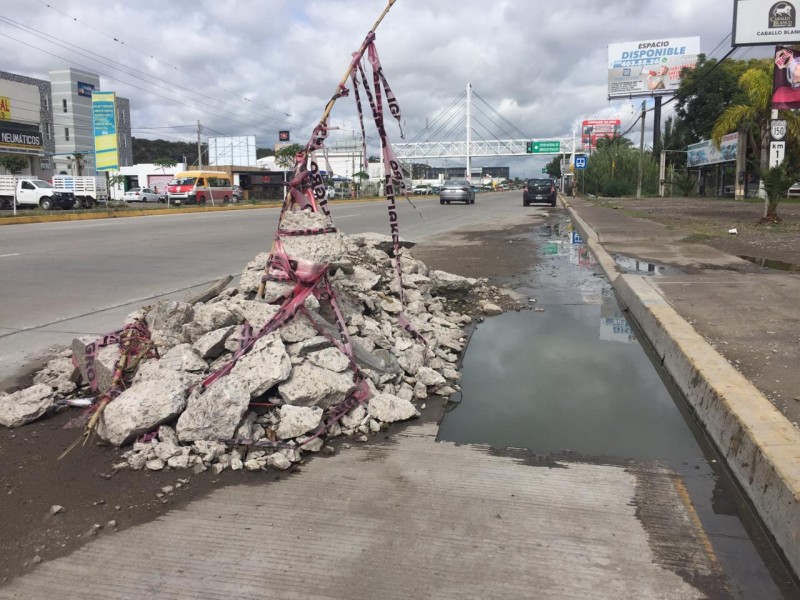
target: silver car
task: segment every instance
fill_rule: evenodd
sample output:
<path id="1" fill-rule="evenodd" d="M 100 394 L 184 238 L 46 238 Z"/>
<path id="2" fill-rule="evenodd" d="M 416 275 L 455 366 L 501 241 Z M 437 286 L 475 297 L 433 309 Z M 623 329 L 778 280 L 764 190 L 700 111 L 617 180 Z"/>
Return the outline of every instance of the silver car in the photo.
<path id="1" fill-rule="evenodd" d="M 449 204 L 453 201 L 459 201 L 468 204 L 474 204 L 475 200 L 475 192 L 470 183 L 465 179 L 451 179 L 446 181 L 439 191 L 440 200 L 440 204 Z"/>

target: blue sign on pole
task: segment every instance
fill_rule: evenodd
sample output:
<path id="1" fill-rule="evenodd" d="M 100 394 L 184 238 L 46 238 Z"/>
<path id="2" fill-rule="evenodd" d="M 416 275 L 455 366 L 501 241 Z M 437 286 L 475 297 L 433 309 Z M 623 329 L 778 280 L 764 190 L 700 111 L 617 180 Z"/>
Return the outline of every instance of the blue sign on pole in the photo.
<path id="1" fill-rule="evenodd" d="M 577 231 L 573 231 L 571 236 L 571 240 L 572 244 L 583 244 L 583 240 L 579 232 Z"/>
<path id="2" fill-rule="evenodd" d="M 585 169 L 587 166 L 587 160 L 585 155 L 581 156 L 575 156 L 574 167 L 577 169 Z"/>

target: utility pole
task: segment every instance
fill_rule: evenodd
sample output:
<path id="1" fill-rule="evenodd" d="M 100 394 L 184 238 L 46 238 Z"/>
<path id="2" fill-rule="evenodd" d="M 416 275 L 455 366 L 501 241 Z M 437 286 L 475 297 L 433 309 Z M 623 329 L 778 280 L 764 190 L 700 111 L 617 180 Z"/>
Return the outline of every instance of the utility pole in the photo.
<path id="1" fill-rule="evenodd" d="M 640 152 L 638 166 L 637 199 L 641 198 L 642 189 L 643 171 L 644 143 L 646 112 L 646 100 L 642 100 L 641 126 L 640 141 Z"/>
<path id="2" fill-rule="evenodd" d="M 656 95 L 654 100 L 655 100 L 653 115 L 654 119 L 653 138 L 653 156 L 660 156 L 661 146 L 661 132 L 660 128 L 662 103 L 662 96 Z"/>
<path id="3" fill-rule="evenodd" d="M 201 133 L 202 129 L 199 119 L 197 122 L 197 139 L 198 161 L 198 169 L 202 171 L 202 161 L 201 138 Z"/>

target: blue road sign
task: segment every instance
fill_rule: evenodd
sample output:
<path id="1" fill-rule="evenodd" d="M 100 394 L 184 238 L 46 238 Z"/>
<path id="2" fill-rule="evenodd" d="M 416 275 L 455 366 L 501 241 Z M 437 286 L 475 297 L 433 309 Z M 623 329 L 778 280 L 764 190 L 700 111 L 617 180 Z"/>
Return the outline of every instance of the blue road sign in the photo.
<path id="1" fill-rule="evenodd" d="M 574 231 L 572 233 L 572 241 L 571 239 L 572 244 L 583 244 L 583 240 L 579 233 L 580 232 Z"/>
<path id="2" fill-rule="evenodd" d="M 574 165 L 576 169 L 585 169 L 587 166 L 587 161 L 586 156 L 576 156 L 575 158 Z"/>

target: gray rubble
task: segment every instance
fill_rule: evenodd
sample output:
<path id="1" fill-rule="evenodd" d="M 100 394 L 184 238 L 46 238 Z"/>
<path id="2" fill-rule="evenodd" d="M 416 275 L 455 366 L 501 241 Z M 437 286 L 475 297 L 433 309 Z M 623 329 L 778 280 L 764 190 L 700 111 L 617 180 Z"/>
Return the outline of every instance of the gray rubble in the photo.
<path id="1" fill-rule="evenodd" d="M 327 409 L 341 402 L 356 389 L 358 379 L 350 360 L 332 340 L 342 341 L 331 306 L 310 296 L 304 304 L 307 314 L 299 313 L 273 333 L 251 341 L 280 309 L 275 302 L 292 289 L 293 283 L 267 281 L 265 299 L 255 298 L 269 255 L 261 252 L 242 271 L 239 285 L 203 296 L 204 301 L 163 301 L 128 316 L 127 323 L 144 316 L 159 357 L 141 361 L 128 387 L 109 403 L 99 421 L 98 434 L 109 443 L 121 446 L 132 442 L 144 433 L 158 432 L 132 444 L 123 454 L 123 465 L 135 470 L 190 469 L 201 471 L 286 469 L 303 460 L 304 453 L 335 450 L 324 442 L 342 435 L 363 443 L 388 424 L 418 417 L 421 403 L 435 395 L 446 397 L 459 389 L 459 358 L 467 343 L 464 328 L 477 314 L 498 312 L 500 292 L 481 281 L 430 269 L 410 254 L 413 243 L 402 241 L 400 257 L 404 302 L 400 303 L 390 236 L 373 233 L 346 236 L 336 233 L 282 237 L 288 257 L 301 263 L 329 263 L 328 276 L 344 319 L 357 367 L 370 388 L 371 397 L 317 437 Z M 14 427 L 40 416 L 61 396 L 93 396 L 88 390 L 86 347 L 94 339 L 76 338 L 71 351 L 50 362 L 36 377 L 38 384 L 14 394 L 0 396 L 0 423 Z M 94 365 L 101 392 L 109 388 L 119 354 L 116 344 L 98 349 Z M 282 223 L 283 230 L 321 229 L 329 224 L 323 214 L 301 211 L 288 214 Z M 243 344 L 252 346 L 226 374 L 204 388 L 203 379 L 228 364 Z M 403 313 L 426 341 L 424 345 L 398 324 Z M 464 314 L 453 307 L 473 305 L 472 314 Z M 23 415 L 12 419 L 10 406 Z"/>

